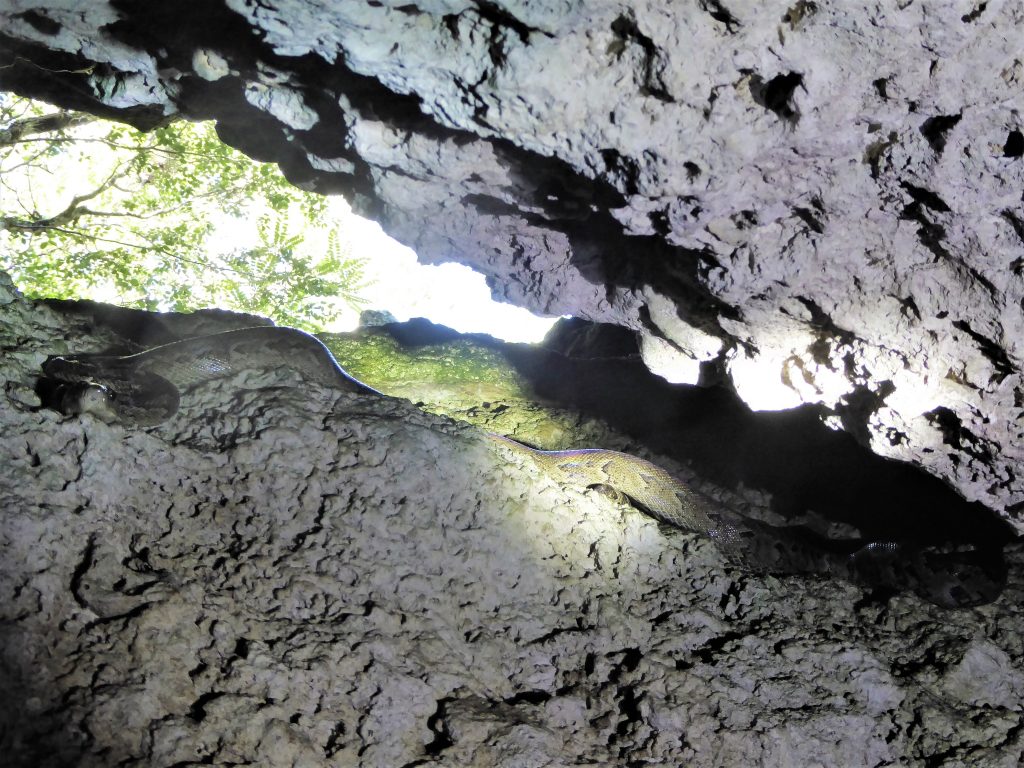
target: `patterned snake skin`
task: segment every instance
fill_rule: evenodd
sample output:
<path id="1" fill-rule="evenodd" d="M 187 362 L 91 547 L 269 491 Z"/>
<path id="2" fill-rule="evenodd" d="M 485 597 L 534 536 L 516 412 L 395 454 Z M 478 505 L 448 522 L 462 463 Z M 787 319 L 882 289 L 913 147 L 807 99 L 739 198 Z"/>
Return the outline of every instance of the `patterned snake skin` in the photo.
<path id="1" fill-rule="evenodd" d="M 632 455 L 603 449 L 540 451 L 496 434 L 488 437 L 527 458 L 561 482 L 578 487 L 611 488 L 665 523 L 709 537 L 733 564 L 751 570 L 784 574 L 826 574 L 865 586 L 912 592 L 943 607 L 967 607 L 992 601 L 1002 590 L 1002 576 L 979 552 L 939 552 L 894 542 L 832 541 L 800 528 L 778 528 L 749 518 L 686 486 L 660 467 Z M 50 357 L 42 366 L 45 376 L 63 387 L 60 408 L 66 413 L 91 412 L 105 419 L 150 426 L 165 421 L 176 413 L 181 393 L 201 383 L 246 369 L 290 367 L 315 384 L 376 396 L 384 396 L 347 374 L 322 342 L 300 330 L 264 325 L 173 342 L 125 357 L 85 354 Z"/>
<path id="2" fill-rule="evenodd" d="M 158 346 L 133 355 L 113 356 L 86 354 L 50 357 L 42 366 L 45 376 L 64 384 L 61 409 L 66 413 L 91 412 L 105 419 L 148 426 L 163 423 L 177 412 L 181 393 L 206 381 L 227 376 L 248 368 L 275 368 L 283 365 L 297 371 L 307 380 L 326 387 L 379 396 L 383 395 L 346 373 L 325 345 L 313 336 L 297 329 L 271 326 L 260 326 L 207 335 Z"/>

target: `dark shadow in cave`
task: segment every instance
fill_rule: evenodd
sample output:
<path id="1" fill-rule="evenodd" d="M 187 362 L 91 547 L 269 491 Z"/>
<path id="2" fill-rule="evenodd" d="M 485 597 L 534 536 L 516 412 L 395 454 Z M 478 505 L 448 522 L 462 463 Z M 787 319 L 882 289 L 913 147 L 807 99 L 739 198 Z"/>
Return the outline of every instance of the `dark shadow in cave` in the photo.
<path id="1" fill-rule="evenodd" d="M 879 457 L 857 443 L 850 435 L 829 429 L 820 420 L 824 409 L 813 405 L 780 412 L 753 412 L 728 388 L 672 385 L 648 371 L 641 361 L 631 332 L 620 329 L 604 330 L 595 357 L 577 357 L 571 341 L 546 341 L 560 351 L 520 344 L 506 344 L 483 335 L 475 340 L 500 352 L 531 385 L 539 398 L 602 420 L 654 450 L 689 465 L 704 478 L 727 489 L 742 485 L 771 493 L 775 512 L 790 518 L 810 510 L 825 519 L 853 524 L 869 540 L 896 540 L 930 544 L 952 542 L 999 548 L 1014 537 L 1010 528 L 983 504 L 967 502 L 942 481 L 912 466 Z M 441 344 L 459 337 L 454 331 L 419 319 L 385 328 L 406 349 Z"/>

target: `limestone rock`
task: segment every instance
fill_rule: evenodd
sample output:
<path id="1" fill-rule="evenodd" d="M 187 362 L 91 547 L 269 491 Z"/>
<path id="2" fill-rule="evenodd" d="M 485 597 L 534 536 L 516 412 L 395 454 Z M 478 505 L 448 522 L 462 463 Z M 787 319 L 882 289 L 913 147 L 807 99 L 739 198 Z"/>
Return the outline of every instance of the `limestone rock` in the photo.
<path id="1" fill-rule="evenodd" d="M 711 364 L 725 374 L 753 407 L 776 408 L 814 401 L 832 409 L 832 421 L 882 455 L 915 463 L 1000 512 L 1023 531 L 1021 346 L 1024 292 L 1024 142 L 1019 116 L 1024 67 L 1018 42 L 1024 20 L 1011 2 L 900 3 L 892 6 L 763 0 L 756 2 L 471 2 L 467 0 L 328 4 L 301 0 L 233 1 L 180 11 L 175 3 L 61 5 L 25 2 L 0 8 L 0 86 L 148 126 L 178 115 L 217 119 L 222 138 L 261 159 L 277 161 L 297 184 L 346 196 L 427 261 L 457 259 L 487 273 L 497 296 L 545 313 L 570 314 L 639 331 L 651 366 L 671 379 L 693 381 Z"/>
<path id="2" fill-rule="evenodd" d="M 191 400 L 176 421 L 149 431 L 41 410 L 35 381 L 46 354 L 141 343 L 89 319 L 26 303 L 0 281 L 3 394 L 0 399 L 1 754 L 15 766 L 183 765 L 206 762 L 299 765 L 1018 765 L 1021 761 L 1021 545 L 1010 547 L 1011 581 L 997 604 L 949 614 L 905 596 L 882 602 L 847 585 L 811 579 L 754 577 L 725 568 L 711 544 L 669 531 L 596 495 L 558 487 L 448 419 L 301 386 L 284 372 L 217 382 Z M 652 367 L 682 381 L 716 368 L 757 408 L 821 402 L 839 425 L 883 455 L 915 462 L 1024 529 L 1020 423 L 1024 241 L 1021 16 L 1014 2 L 869 4 L 806 2 L 421 2 L 335 3 L 231 0 L 228 4 L 19 2 L 0 5 L 0 86 L 147 127 L 178 116 L 217 119 L 222 138 L 257 158 L 277 161 L 297 185 L 345 195 L 426 260 L 458 259 L 487 273 L 496 295 L 542 312 L 573 315 L 638 331 Z"/>
<path id="3" fill-rule="evenodd" d="M 752 576 L 728 567 L 710 542 L 663 527 L 599 494 L 558 486 L 466 425 L 422 413 L 408 402 L 376 400 L 304 384 L 287 371 L 247 371 L 191 390 L 173 420 L 148 429 L 104 424 L 90 415 L 66 418 L 30 398 L 46 354 L 110 345 L 118 335 L 106 325 L 84 330 L 74 307 L 26 303 L 8 285 L 0 314 L 2 375 L 0 463 L 0 750 L 10 766 L 161 766 L 207 763 L 322 766 L 525 766 L 908 764 L 1007 766 L 1021 761 L 1022 559 L 1021 547 L 1010 548 L 1013 576 L 1001 600 L 983 608 L 947 613 L 910 596 L 881 601 L 849 585 L 811 578 Z"/>

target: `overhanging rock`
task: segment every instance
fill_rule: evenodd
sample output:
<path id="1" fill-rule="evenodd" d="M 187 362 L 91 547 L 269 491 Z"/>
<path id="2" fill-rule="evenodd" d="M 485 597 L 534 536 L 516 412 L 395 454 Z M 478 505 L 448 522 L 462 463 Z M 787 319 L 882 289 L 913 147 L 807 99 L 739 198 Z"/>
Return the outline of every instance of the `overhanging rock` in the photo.
<path id="1" fill-rule="evenodd" d="M 297 184 L 349 196 L 355 206 L 429 261 L 456 259 L 489 274 L 495 295 L 536 310 L 616 323 L 641 333 L 653 368 L 678 379 L 694 379 L 702 361 L 715 364 L 755 408 L 823 402 L 841 425 L 882 455 L 915 462 L 1024 529 L 1020 411 L 1024 236 L 1024 143 L 1020 126 L 1021 23 L 1014 3 L 907 3 L 895 8 L 803 2 L 720 3 L 483 2 L 343 3 L 231 1 L 225 4 L 167 2 L 18 6 L 0 10 L 0 86 L 149 126 L 176 115 L 217 119 L 223 139 L 260 159 L 278 161 Z"/>

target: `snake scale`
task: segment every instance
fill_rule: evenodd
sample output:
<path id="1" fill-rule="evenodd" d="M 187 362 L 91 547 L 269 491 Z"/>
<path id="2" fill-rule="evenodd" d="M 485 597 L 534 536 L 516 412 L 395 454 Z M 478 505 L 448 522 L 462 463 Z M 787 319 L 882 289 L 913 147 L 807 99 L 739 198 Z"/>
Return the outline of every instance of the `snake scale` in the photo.
<path id="1" fill-rule="evenodd" d="M 899 591 L 909 590 L 942 607 L 964 607 L 990 602 L 1001 592 L 1002 580 L 976 551 L 943 553 L 896 542 L 833 541 L 799 528 L 774 527 L 746 516 L 688 487 L 656 464 L 625 453 L 601 449 L 541 451 L 497 434 L 487 437 L 528 458 L 560 482 L 577 487 L 611 488 L 664 523 L 711 538 L 732 564 L 749 570 L 782 574 L 825 574 L 861 585 Z M 306 380 L 327 387 L 379 397 L 385 396 L 348 374 L 319 339 L 293 328 L 264 326 L 222 332 L 161 345 L 135 354 L 120 356 L 85 354 L 55 356 L 42 363 L 43 375 L 60 386 L 59 409 L 68 414 L 91 412 L 104 419 L 147 426 L 159 424 L 176 413 L 182 393 L 206 381 L 253 368 L 290 367 Z"/>

